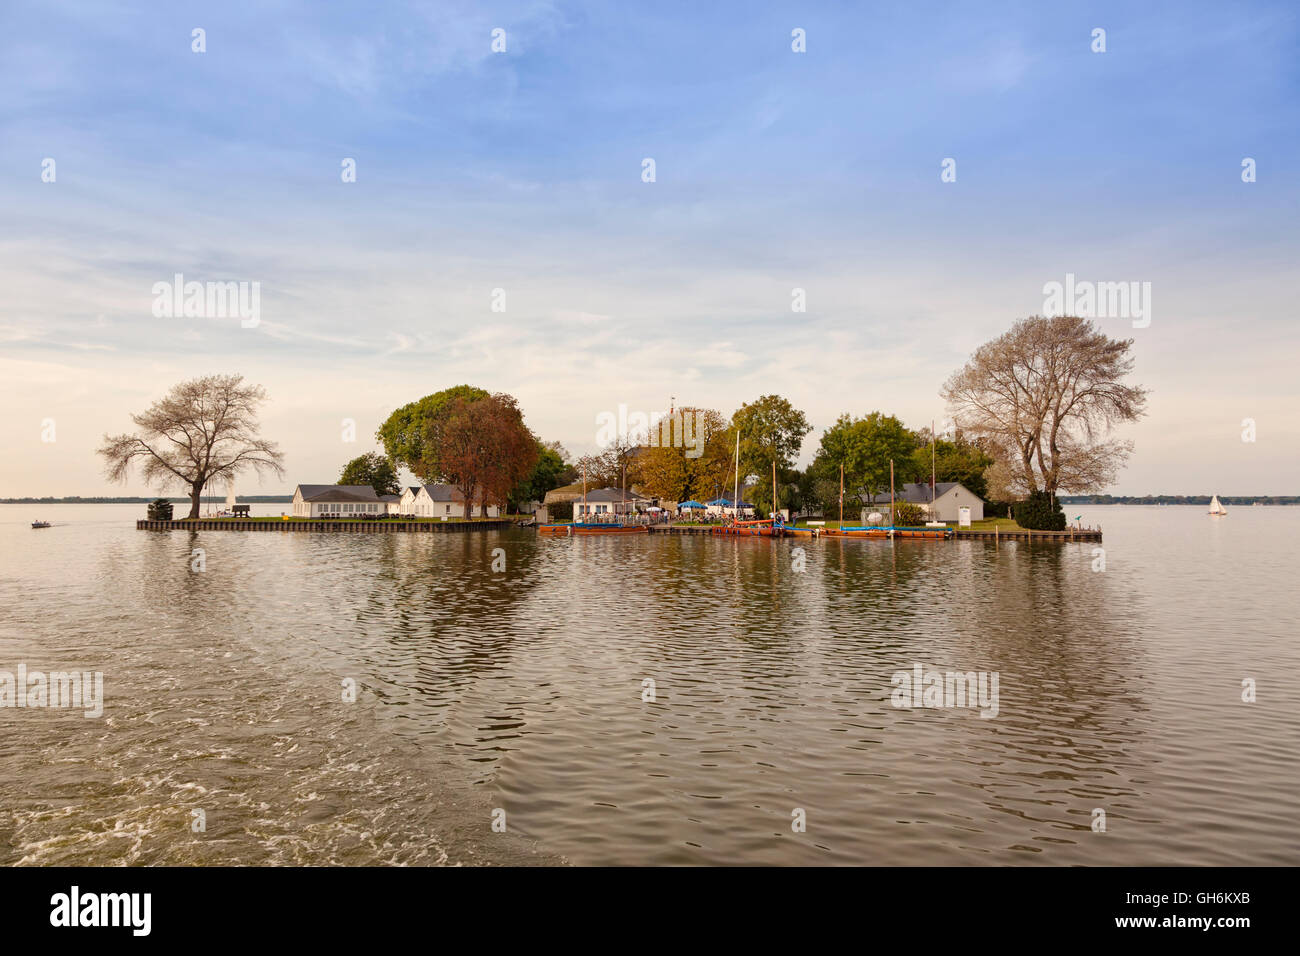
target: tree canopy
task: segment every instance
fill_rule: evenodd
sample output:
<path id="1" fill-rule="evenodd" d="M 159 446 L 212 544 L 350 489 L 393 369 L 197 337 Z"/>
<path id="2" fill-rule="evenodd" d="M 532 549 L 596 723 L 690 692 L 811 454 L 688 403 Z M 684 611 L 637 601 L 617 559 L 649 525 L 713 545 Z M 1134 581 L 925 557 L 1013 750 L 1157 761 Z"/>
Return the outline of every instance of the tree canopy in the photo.
<path id="1" fill-rule="evenodd" d="M 371 485 L 378 495 L 399 494 L 401 490 L 397 472 L 393 465 L 385 456 L 374 453 L 368 453 L 357 457 L 348 462 L 342 471 L 338 483 L 342 485 Z"/>
<path id="2" fill-rule="evenodd" d="M 767 395 L 741 406 L 732 417 L 732 428 L 738 430 L 740 437 L 740 476 L 742 486 L 747 475 L 757 479 L 751 494 L 759 500 L 753 502 L 761 513 L 766 513 L 772 497 L 772 467 L 776 465 L 778 485 L 782 483 L 798 457 L 804 438 L 812 429 L 804 413 L 796 408 L 786 399 L 777 395 Z"/>
<path id="3" fill-rule="evenodd" d="M 843 413 L 824 433 L 811 470 L 824 482 L 838 483 L 842 464 L 846 500 L 865 504 L 866 498 L 889 489 L 891 460 L 895 463 L 895 482 L 907 481 L 913 469 L 913 455 L 917 448 L 917 437 L 897 417 L 874 411 L 859 419 Z"/>
<path id="4" fill-rule="evenodd" d="M 673 501 L 682 501 L 690 499 L 708 500 L 731 488 L 733 433 L 724 417 L 717 410 L 685 407 L 665 419 L 654 432 L 656 443 L 643 449 L 639 457 L 637 473 L 640 487 L 645 494 Z"/>
<path id="5" fill-rule="evenodd" d="M 407 468 L 424 483 L 439 481 L 447 476 L 443 473 L 439 447 L 429 445 L 426 439 L 430 423 L 451 403 L 459 399 L 471 401 L 487 398 L 490 393 L 481 388 L 468 385 L 458 385 L 434 393 L 396 409 L 379 428 L 376 435 L 390 461 Z"/>
<path id="6" fill-rule="evenodd" d="M 435 415 L 426 422 L 423 440 L 425 460 L 436 455 L 439 475 L 457 487 L 465 497 L 467 517 L 477 500 L 485 517 L 488 504 L 507 507 L 511 493 L 529 474 L 539 458 L 538 441 L 525 424 L 516 400 L 510 395 L 499 393 L 485 398 L 457 397 L 443 404 Z"/>
<path id="7" fill-rule="evenodd" d="M 1114 426 L 1138 420 L 1145 412 L 1146 389 L 1122 381 L 1133 371 L 1132 341 L 1107 338 L 1091 320 L 1069 316 L 1046 318 L 1035 316 L 1018 321 L 1007 333 L 979 347 L 965 366 L 950 377 L 942 391 L 959 428 L 987 440 L 1008 466 L 1008 484 L 1015 492 L 1088 492 L 1110 483 L 1131 454 L 1132 444 L 1112 436 Z"/>

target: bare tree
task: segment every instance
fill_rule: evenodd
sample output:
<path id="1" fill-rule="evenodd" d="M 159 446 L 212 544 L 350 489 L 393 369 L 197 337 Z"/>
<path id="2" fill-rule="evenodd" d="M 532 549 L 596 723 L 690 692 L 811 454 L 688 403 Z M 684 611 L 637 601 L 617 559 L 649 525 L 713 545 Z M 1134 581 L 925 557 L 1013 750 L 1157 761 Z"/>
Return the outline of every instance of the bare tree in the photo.
<path id="1" fill-rule="evenodd" d="M 256 411 L 267 395 L 261 386 L 245 386 L 241 375 L 213 375 L 181 383 L 142 414 L 131 416 L 140 433 L 104 437 L 105 444 L 96 452 L 105 458 L 108 479 L 124 482 L 137 462 L 146 481 L 162 489 L 177 484 L 188 487 L 191 500 L 190 518 L 198 518 L 203 488 L 219 481 L 230 481 L 247 469 L 284 477 L 283 456 L 276 445 L 259 438 Z"/>
<path id="2" fill-rule="evenodd" d="M 1112 481 L 1131 453 L 1132 443 L 1110 437 L 1114 425 L 1137 420 L 1144 414 L 1147 390 L 1121 381 L 1133 370 L 1132 340 L 1110 339 L 1088 319 L 1068 316 L 1045 318 L 1035 316 L 1019 321 L 1007 333 L 979 348 L 968 363 L 948 380 L 941 393 L 950 406 L 957 425 L 1003 449 L 1009 486 L 1027 491 L 1082 492 L 1098 490 Z"/>

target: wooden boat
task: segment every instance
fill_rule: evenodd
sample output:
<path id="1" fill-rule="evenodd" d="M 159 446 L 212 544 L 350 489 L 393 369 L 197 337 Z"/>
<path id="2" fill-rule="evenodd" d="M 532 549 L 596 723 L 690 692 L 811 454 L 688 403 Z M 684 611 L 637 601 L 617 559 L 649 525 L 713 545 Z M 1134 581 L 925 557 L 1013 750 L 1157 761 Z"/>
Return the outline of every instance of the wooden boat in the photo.
<path id="1" fill-rule="evenodd" d="M 52 526 L 49 521 L 42 521 L 38 520 L 31 523 L 31 527 L 34 529 L 48 528 Z"/>
<path id="2" fill-rule="evenodd" d="M 593 523 L 571 523 L 567 524 L 555 524 L 539 525 L 537 529 L 540 534 L 551 536 L 564 536 L 569 537 L 579 535 L 606 534 L 627 534 L 648 533 L 648 527 L 644 525 L 628 525 Z"/>
<path id="3" fill-rule="evenodd" d="M 738 521 L 727 525 L 717 526 L 711 529 L 711 533 L 716 535 L 747 536 L 782 537 L 787 530 L 783 525 L 770 519 L 762 519 L 751 521 Z"/>
<path id="4" fill-rule="evenodd" d="M 837 529 L 821 529 L 818 536 L 833 537 L 876 538 L 905 538 L 946 539 L 952 537 L 952 528 L 897 528 L 857 526 Z"/>

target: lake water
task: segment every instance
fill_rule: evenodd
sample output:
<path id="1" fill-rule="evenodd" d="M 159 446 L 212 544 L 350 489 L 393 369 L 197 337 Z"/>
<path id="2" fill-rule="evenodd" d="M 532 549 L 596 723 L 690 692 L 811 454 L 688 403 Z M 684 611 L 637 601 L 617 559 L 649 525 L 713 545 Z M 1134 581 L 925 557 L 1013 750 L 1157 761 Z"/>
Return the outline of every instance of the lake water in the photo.
<path id="1" fill-rule="evenodd" d="M 1300 508 L 1236 508 L 1223 520 L 1186 507 L 1073 507 L 1105 532 L 1103 572 L 1093 543 L 948 542 L 677 537 L 543 539 L 528 530 L 449 535 L 350 535 L 135 531 L 144 505 L 0 506 L 0 670 L 90 670 L 104 673 L 103 717 L 70 710 L 0 708 L 0 864 L 573 862 L 580 864 L 1297 864 L 1300 860 L 1300 659 L 1293 564 Z M 919 663 L 927 670 L 998 673 L 998 709 L 894 707 L 892 676 Z M 343 680 L 356 681 L 357 702 L 343 702 Z M 1244 679 L 1256 681 L 1256 702 L 1242 702 Z M 492 831 L 495 809 L 505 810 L 506 833 Z M 205 571 L 191 571 L 195 548 L 204 550 Z M 27 527 L 36 516 L 55 522 L 47 531 Z"/>

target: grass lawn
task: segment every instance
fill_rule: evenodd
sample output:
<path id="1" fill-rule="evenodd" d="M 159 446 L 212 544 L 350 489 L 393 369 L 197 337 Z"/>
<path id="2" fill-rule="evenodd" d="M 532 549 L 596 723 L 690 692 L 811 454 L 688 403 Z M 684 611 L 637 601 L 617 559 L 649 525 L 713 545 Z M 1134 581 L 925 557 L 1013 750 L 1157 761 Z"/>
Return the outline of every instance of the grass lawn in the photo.
<path id="1" fill-rule="evenodd" d="M 976 521 L 972 521 L 971 530 L 993 530 L 996 528 L 1003 531 L 1016 531 L 1023 530 L 1013 518 L 1002 517 L 998 518 L 987 518 Z"/>

